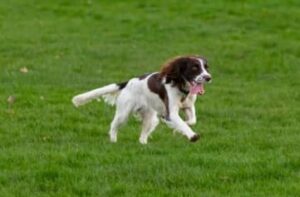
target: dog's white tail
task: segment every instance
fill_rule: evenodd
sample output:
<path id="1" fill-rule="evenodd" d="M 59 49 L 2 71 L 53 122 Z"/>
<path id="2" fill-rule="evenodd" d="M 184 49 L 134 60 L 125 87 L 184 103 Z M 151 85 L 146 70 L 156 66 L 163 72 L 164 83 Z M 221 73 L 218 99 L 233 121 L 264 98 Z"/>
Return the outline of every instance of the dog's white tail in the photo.
<path id="1" fill-rule="evenodd" d="M 92 90 L 81 94 L 77 95 L 72 98 L 72 103 L 77 107 L 78 107 L 87 103 L 102 96 L 109 96 L 106 94 L 113 94 L 118 92 L 123 88 L 116 84 L 111 84 L 106 86 Z M 113 104 L 115 102 L 113 102 L 109 104 Z M 117 95 L 116 93 L 115 95 Z"/>

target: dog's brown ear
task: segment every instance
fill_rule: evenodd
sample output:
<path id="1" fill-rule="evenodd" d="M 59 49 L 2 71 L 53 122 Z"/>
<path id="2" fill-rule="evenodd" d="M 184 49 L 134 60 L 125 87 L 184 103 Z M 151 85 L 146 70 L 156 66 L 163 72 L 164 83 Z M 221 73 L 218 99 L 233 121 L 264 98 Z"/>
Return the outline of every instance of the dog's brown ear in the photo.
<path id="1" fill-rule="evenodd" d="M 160 74 L 161 77 L 166 77 L 166 83 L 173 81 L 176 83 L 182 83 L 183 81 L 181 75 L 184 70 L 185 69 L 188 62 L 188 59 L 184 57 L 178 57 L 166 63 L 162 68 Z"/>

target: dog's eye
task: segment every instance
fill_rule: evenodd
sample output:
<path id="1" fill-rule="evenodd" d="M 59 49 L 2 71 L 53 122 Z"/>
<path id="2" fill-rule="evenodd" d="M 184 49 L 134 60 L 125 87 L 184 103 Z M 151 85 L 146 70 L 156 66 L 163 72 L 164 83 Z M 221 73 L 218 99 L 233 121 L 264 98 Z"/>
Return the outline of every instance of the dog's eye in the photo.
<path id="1" fill-rule="evenodd" d="M 196 71 L 200 68 L 196 65 L 194 65 L 192 68 L 193 71 Z"/>

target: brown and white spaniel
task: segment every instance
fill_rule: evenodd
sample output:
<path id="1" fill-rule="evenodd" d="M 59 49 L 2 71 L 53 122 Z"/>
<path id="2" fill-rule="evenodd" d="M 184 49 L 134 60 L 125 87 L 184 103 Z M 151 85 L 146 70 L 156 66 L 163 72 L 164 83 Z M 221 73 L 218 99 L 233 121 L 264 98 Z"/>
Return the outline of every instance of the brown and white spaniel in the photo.
<path id="1" fill-rule="evenodd" d="M 197 56 L 184 56 L 175 58 L 163 65 L 161 71 L 130 79 L 129 81 L 122 83 L 114 83 L 73 97 L 72 102 L 77 107 L 99 97 L 103 96 L 105 101 L 111 104 L 116 104 L 116 112 L 109 131 L 110 138 L 111 142 L 116 142 L 118 129 L 128 118 L 131 113 L 137 113 L 142 119 L 142 129 L 139 141 L 143 144 L 147 144 L 148 137 L 152 133 L 159 122 L 158 117 L 170 127 L 186 136 L 192 142 L 199 140 L 199 136 L 188 126 L 196 123 L 196 117 L 194 104 L 198 95 L 204 94 L 204 83 L 211 81 L 211 75 L 208 71 L 208 65 L 205 58 Z M 186 117 L 185 122 L 179 115 L 179 110 L 183 110 Z"/>

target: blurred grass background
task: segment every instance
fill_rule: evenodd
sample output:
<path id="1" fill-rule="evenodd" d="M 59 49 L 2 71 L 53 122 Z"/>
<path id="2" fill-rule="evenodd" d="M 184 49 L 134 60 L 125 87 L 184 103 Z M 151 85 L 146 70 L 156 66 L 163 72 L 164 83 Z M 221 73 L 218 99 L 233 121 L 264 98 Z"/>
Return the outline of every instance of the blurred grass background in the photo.
<path id="1" fill-rule="evenodd" d="M 60 0 L 47 1 L 25 0 L 0 1 L 0 170 L 0 196 L 295 196 L 299 195 L 299 140 L 299 104 L 300 22 L 299 1 L 290 0 L 244 1 L 187 1 L 172 0 L 162 1 L 104 1 L 80 0 L 76 1 Z M 100 102 L 95 102 L 76 110 L 69 101 L 75 94 L 110 83 L 123 81 L 147 72 L 157 71 L 164 61 L 174 56 L 186 54 L 200 54 L 208 58 L 214 82 L 206 86 L 206 94 L 197 101 L 198 124 L 192 128 L 204 136 L 199 143 L 191 144 L 179 134 L 173 135 L 170 129 L 161 123 L 147 146 L 143 146 L 138 143 L 140 124 L 133 119 L 120 131 L 118 144 L 110 144 L 107 134 L 115 109 Z M 14 99 L 8 103 L 9 96 Z"/>

